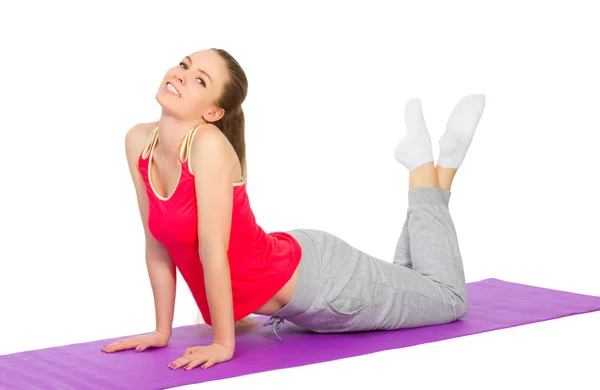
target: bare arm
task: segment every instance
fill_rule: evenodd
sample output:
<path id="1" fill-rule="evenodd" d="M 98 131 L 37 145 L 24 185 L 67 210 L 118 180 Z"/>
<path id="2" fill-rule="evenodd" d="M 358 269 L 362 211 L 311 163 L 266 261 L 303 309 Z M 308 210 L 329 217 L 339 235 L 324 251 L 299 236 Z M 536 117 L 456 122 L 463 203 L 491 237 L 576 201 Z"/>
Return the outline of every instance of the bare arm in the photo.
<path id="1" fill-rule="evenodd" d="M 191 152 L 194 157 L 191 161 L 195 179 L 198 214 L 199 252 L 205 275 L 205 283 L 208 303 L 212 321 L 213 335 L 213 342 L 231 348 L 235 348 L 235 331 L 230 272 L 227 254 L 230 236 L 233 196 L 233 183 L 231 174 L 235 161 L 231 156 L 228 143 L 218 129 L 208 128 L 198 132 L 194 138 Z"/>
<path id="2" fill-rule="evenodd" d="M 149 133 L 144 125 L 136 125 L 127 132 L 126 139 L 126 151 L 129 168 L 134 184 L 145 235 L 145 254 L 147 267 L 154 298 L 156 318 L 156 330 L 168 338 L 171 336 L 173 319 L 176 287 L 176 274 L 174 265 L 165 247 L 152 236 L 148 229 L 148 198 L 143 180 L 138 168 L 138 159 L 146 143 Z"/>

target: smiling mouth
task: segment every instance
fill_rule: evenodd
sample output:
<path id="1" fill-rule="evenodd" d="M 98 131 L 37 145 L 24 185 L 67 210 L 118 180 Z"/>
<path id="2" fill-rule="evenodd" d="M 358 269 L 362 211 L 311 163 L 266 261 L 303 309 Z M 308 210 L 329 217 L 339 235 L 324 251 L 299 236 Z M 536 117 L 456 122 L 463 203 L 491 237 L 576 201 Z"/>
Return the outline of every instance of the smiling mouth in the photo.
<path id="1" fill-rule="evenodd" d="M 169 82 L 168 81 L 165 88 L 167 89 L 179 97 L 181 97 L 181 95 L 177 89 Z"/>

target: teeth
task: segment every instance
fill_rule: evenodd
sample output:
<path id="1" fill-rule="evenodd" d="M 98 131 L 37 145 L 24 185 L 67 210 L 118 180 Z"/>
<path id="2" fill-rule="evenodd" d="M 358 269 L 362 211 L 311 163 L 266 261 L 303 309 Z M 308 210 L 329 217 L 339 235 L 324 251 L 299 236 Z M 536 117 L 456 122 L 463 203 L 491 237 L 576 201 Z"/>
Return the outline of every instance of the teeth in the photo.
<path id="1" fill-rule="evenodd" d="M 173 86 L 169 83 L 167 83 L 167 88 L 176 94 L 176 95 L 181 96 L 174 86 Z"/>

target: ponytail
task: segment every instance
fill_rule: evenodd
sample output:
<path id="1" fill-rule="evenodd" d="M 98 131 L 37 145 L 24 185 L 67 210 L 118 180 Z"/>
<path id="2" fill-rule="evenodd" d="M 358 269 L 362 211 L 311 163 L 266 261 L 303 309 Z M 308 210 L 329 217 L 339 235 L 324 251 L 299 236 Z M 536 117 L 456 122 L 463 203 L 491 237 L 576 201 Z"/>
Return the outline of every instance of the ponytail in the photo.
<path id="1" fill-rule="evenodd" d="M 237 155 L 240 162 L 242 174 L 245 182 L 247 182 L 246 152 L 245 141 L 245 116 L 242 108 L 240 105 L 238 108 L 229 113 L 226 111 L 224 116 L 218 121 L 215 124 L 227 138 L 233 147 Z"/>

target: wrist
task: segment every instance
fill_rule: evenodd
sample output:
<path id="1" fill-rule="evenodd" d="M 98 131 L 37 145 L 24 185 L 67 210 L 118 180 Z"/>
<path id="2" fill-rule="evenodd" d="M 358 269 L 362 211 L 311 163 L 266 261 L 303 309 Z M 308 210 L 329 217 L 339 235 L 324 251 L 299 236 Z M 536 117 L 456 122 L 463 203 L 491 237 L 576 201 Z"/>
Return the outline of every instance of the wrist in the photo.
<path id="1" fill-rule="evenodd" d="M 223 341 L 213 340 L 212 344 L 214 345 L 218 345 L 219 346 L 224 347 L 230 350 L 234 350 L 235 348 L 235 341 L 226 342 Z"/>
<path id="2" fill-rule="evenodd" d="M 156 328 L 154 332 L 157 333 L 162 336 L 166 338 L 166 339 L 170 339 L 171 335 L 171 330 L 169 329 L 162 329 Z"/>

